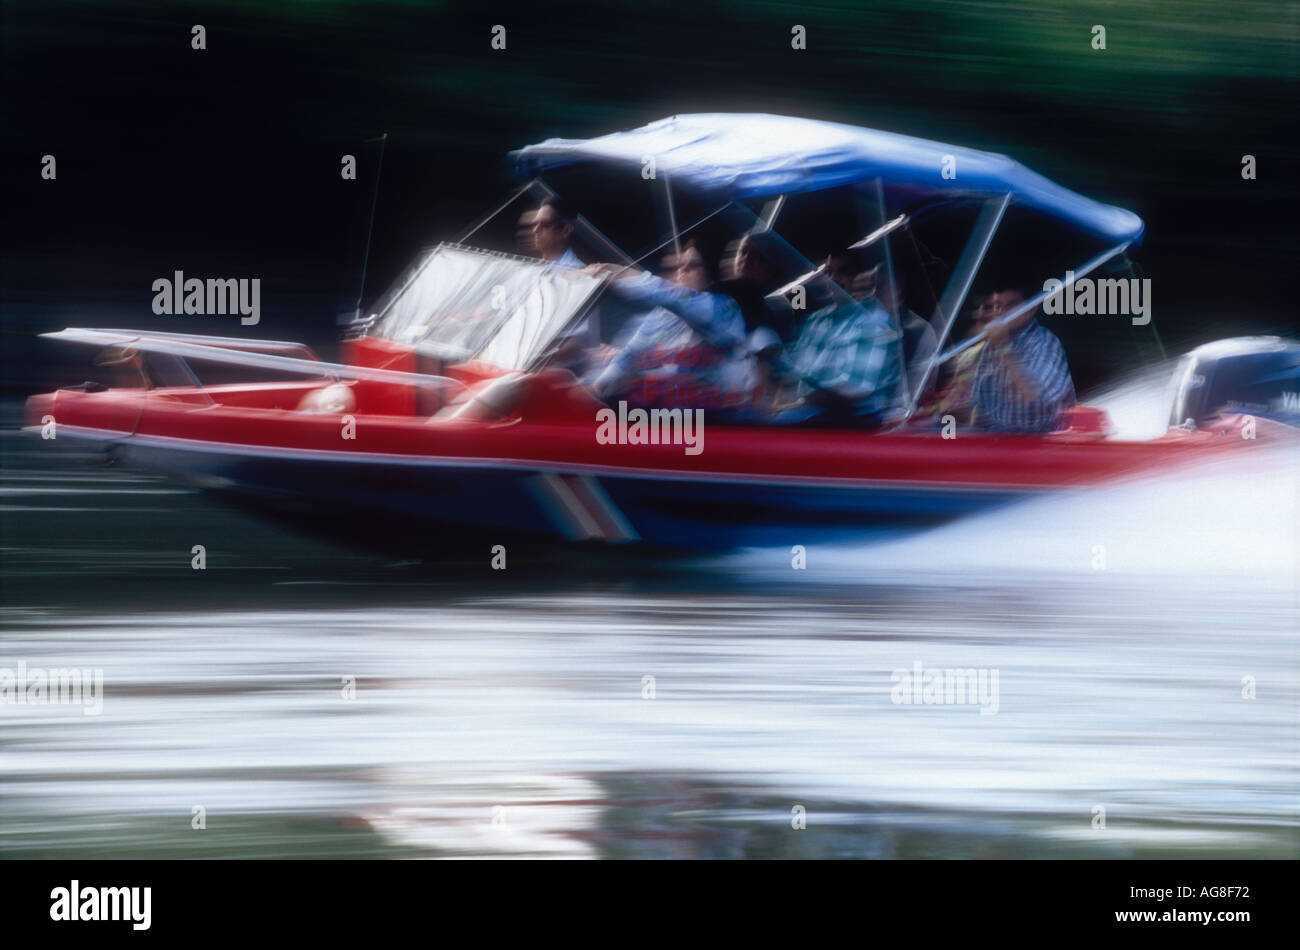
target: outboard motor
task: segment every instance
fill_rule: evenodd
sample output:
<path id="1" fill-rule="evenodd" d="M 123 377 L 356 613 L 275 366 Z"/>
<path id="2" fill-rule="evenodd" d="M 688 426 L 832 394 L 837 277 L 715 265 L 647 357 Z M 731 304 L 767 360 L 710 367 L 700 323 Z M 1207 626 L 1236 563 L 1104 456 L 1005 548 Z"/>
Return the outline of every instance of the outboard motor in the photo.
<path id="1" fill-rule="evenodd" d="M 1219 414 L 1233 412 L 1245 413 L 1300 427 L 1300 343 L 1271 336 L 1230 338 L 1203 345 L 1183 357 L 1175 373 L 1173 384 L 1175 390 L 1169 425 L 1201 424 Z"/>

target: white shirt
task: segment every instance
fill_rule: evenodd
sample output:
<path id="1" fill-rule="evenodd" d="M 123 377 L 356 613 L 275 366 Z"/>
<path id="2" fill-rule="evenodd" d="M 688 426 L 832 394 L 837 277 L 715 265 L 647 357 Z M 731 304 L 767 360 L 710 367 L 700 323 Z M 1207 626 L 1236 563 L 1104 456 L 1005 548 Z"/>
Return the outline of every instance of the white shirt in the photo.
<path id="1" fill-rule="evenodd" d="M 558 258 L 552 261 L 547 261 L 550 265 L 559 269 L 573 270 L 585 268 L 586 264 L 573 252 L 572 248 L 566 248 L 563 254 Z M 590 337 L 592 330 L 590 324 L 590 318 L 585 318 L 583 321 L 561 335 L 561 339 L 569 339 L 575 337 Z"/>

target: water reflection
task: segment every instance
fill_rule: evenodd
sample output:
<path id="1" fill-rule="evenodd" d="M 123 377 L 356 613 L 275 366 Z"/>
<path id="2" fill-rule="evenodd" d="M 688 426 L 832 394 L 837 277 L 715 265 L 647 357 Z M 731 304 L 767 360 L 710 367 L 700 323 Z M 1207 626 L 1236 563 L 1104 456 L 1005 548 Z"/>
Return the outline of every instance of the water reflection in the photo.
<path id="1" fill-rule="evenodd" d="M 1250 471 L 1210 471 L 1039 510 L 1029 506 L 877 548 L 815 551 L 807 572 L 791 572 L 788 551 L 758 551 L 650 572 L 524 566 L 508 582 L 472 569 L 383 563 L 282 534 L 145 475 L 70 467 L 11 437 L 5 442 L 2 666 L 102 668 L 106 687 L 102 716 L 63 706 L 0 706 L 0 852 L 7 856 L 792 857 L 1294 856 L 1300 849 L 1295 806 L 1297 786 L 1295 538 L 1293 454 L 1252 458 Z M 894 671 L 926 667 L 999 671 L 996 715 L 969 705 L 896 704 Z M 1112 570 L 1086 569 L 1089 527 L 1106 524 Z M 1237 495 L 1230 513 L 1189 507 L 1227 477 Z M 210 570 L 191 572 L 188 549 L 206 542 Z M 192 828 L 201 805 L 207 829 Z"/>

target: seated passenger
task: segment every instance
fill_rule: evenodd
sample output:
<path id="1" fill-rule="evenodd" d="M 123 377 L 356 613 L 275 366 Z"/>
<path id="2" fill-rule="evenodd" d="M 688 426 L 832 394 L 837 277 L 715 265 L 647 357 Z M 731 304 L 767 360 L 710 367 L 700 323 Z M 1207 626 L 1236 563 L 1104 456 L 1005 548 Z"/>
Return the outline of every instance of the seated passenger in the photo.
<path id="1" fill-rule="evenodd" d="M 863 274 L 859 273 L 851 252 L 845 249 L 837 249 L 830 252 L 827 256 L 823 266 L 824 275 L 842 289 L 858 299 L 862 296 L 856 292 L 857 288 L 863 286 Z M 865 296 L 869 297 L 874 294 L 874 289 Z"/>
<path id="2" fill-rule="evenodd" d="M 688 243 L 670 265 L 671 281 L 612 265 L 591 265 L 589 272 L 613 274 L 615 280 L 609 291 L 648 310 L 624 346 L 591 383 L 595 394 L 607 402 L 622 400 L 641 408 L 695 408 L 717 410 L 737 409 L 751 400 L 756 381 L 753 364 L 742 348 L 746 329 L 739 305 L 729 296 L 707 292 L 711 279 L 703 254 L 695 243 Z"/>
<path id="3" fill-rule="evenodd" d="M 838 286 L 831 286 L 832 302 L 808 316 L 788 353 L 788 377 L 796 381 L 800 404 L 777 412 L 774 422 L 825 425 L 878 425 L 888 411 L 896 407 L 900 368 L 899 336 L 888 314 L 875 300 L 856 301 Z M 838 265 L 839 255 L 832 255 L 827 264 L 835 264 L 836 284 L 850 277 Z"/>
<path id="4" fill-rule="evenodd" d="M 1026 298 L 1020 290 L 1005 289 L 991 295 L 986 302 L 990 311 L 986 343 L 976 368 L 973 386 L 974 423 L 992 431 L 1033 433 L 1053 431 L 1060 426 L 1063 412 L 1075 403 L 1075 393 L 1064 351 L 1057 337 L 1035 319 L 1036 310 L 1031 310 L 1009 324 L 998 325 L 997 321 L 1022 304 Z"/>
<path id="5" fill-rule="evenodd" d="M 770 233 L 758 232 L 743 237 L 737 242 L 734 254 L 726 263 L 724 278 L 713 285 L 711 291 L 732 297 L 738 303 L 745 320 L 747 334 L 758 341 L 757 349 L 761 349 L 769 342 L 783 343 L 792 340 L 792 318 L 785 308 L 770 308 L 764 298 L 781 284 L 780 274 L 773 260 L 776 239 Z"/>
<path id="6" fill-rule="evenodd" d="M 746 235 L 736 242 L 734 252 L 728 255 L 725 266 L 727 276 L 710 287 L 711 291 L 729 296 L 737 302 L 745 321 L 746 347 L 753 359 L 761 398 L 770 400 L 778 390 L 779 382 L 775 362 L 785 346 L 793 339 L 794 315 L 785 304 L 770 307 L 766 296 L 781 285 L 780 273 L 774 261 L 777 238 L 765 231 Z"/>

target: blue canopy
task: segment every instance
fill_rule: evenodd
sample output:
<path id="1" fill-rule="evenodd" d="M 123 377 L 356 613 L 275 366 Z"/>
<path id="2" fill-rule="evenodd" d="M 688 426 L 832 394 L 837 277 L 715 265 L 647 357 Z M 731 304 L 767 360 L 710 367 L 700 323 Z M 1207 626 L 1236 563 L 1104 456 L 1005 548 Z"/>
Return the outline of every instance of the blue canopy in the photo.
<path id="1" fill-rule="evenodd" d="M 687 185 L 731 200 L 814 191 L 881 178 L 888 189 L 954 196 L 1012 194 L 1013 200 L 1061 218 L 1097 236 L 1119 243 L 1139 241 L 1145 226 L 1140 218 L 1129 211 L 1097 202 L 1063 188 L 1008 157 L 897 134 L 808 119 L 762 114 L 696 114 L 670 117 L 633 130 L 587 139 L 552 139 L 512 152 L 517 176 L 528 179 L 554 168 L 590 161 L 641 164 L 647 156 L 654 156 L 657 175 L 667 174 L 673 183 Z M 954 158 L 955 178 L 943 178 L 946 157 Z"/>

